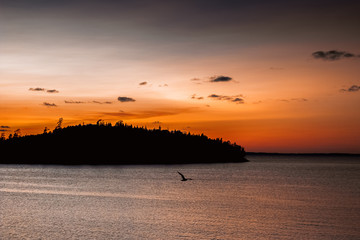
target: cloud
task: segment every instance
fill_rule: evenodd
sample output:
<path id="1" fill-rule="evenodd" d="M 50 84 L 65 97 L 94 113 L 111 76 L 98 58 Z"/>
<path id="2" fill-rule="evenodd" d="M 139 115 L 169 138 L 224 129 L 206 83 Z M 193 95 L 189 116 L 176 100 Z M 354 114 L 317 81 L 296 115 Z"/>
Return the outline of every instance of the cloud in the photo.
<path id="1" fill-rule="evenodd" d="M 75 101 L 71 100 L 67 101 L 69 100 L 65 100 L 65 103 L 68 104 L 82 104 L 86 102 L 79 101 Z"/>
<path id="2" fill-rule="evenodd" d="M 0 126 L 0 132 L 2 132 L 9 131 L 10 127 L 8 126 Z"/>
<path id="3" fill-rule="evenodd" d="M 244 103 L 244 100 L 241 98 L 237 98 L 239 97 L 232 99 L 231 101 L 236 103 L 240 103 L 240 104 Z"/>
<path id="4" fill-rule="evenodd" d="M 118 97 L 118 101 L 123 102 L 135 102 L 136 100 L 132 98 L 126 97 Z"/>
<path id="5" fill-rule="evenodd" d="M 216 76 L 201 78 L 193 77 L 195 78 L 190 79 L 190 81 L 196 84 L 208 83 L 208 82 L 212 83 L 227 82 L 236 82 L 232 77 L 221 75 L 216 75 Z"/>
<path id="6" fill-rule="evenodd" d="M 230 77 L 221 75 L 220 76 L 216 76 L 210 77 L 210 82 L 228 82 L 234 80 Z"/>
<path id="7" fill-rule="evenodd" d="M 191 97 L 191 99 L 201 100 L 205 98 L 200 96 L 199 98 L 196 94 L 195 95 L 194 93 Z"/>
<path id="8" fill-rule="evenodd" d="M 46 90 L 47 93 L 59 93 L 59 91 L 55 89 L 50 89 L 52 90 Z"/>
<path id="9" fill-rule="evenodd" d="M 306 102 L 309 100 L 305 98 L 292 98 L 291 101 L 305 102 Z"/>
<path id="10" fill-rule="evenodd" d="M 339 91 L 344 92 L 355 92 L 360 91 L 360 85 L 352 85 L 352 86 L 346 89 L 342 89 Z"/>
<path id="11" fill-rule="evenodd" d="M 225 96 L 218 95 L 216 94 L 212 94 L 207 97 L 212 98 L 216 98 L 220 100 L 223 100 L 221 99 Z"/>
<path id="12" fill-rule="evenodd" d="M 331 50 L 329 51 L 317 51 L 312 53 L 312 56 L 316 59 L 320 59 L 324 60 L 333 61 L 342 59 L 346 59 L 352 58 L 359 57 L 352 53 L 347 52 L 343 51 Z"/>
<path id="13" fill-rule="evenodd" d="M 88 103 L 103 104 L 111 104 L 114 103 L 110 101 L 106 101 L 102 102 L 98 101 L 95 100 L 86 102 L 82 101 L 81 101 L 65 100 L 65 103 L 70 104 L 84 104 Z"/>
<path id="14" fill-rule="evenodd" d="M 57 105 L 53 103 L 43 102 L 43 105 L 49 107 L 57 107 Z"/>
<path id="15" fill-rule="evenodd" d="M 138 84 L 141 86 L 146 85 L 147 85 L 147 82 L 145 81 Z"/>
<path id="16" fill-rule="evenodd" d="M 202 80 L 199 78 L 193 78 L 191 79 L 190 80 L 190 81 L 196 84 L 200 84 L 198 85 L 202 84 Z"/>
<path id="17" fill-rule="evenodd" d="M 243 104 L 244 103 L 244 99 L 241 97 L 243 97 L 242 95 L 228 96 L 222 95 L 212 94 L 208 96 L 208 98 L 216 100 L 220 100 L 227 101 L 239 104 Z"/>
<path id="18" fill-rule="evenodd" d="M 306 102 L 309 100 L 305 98 L 292 98 L 290 99 L 278 99 L 278 101 L 286 102 L 288 103 L 293 101 L 294 103 L 294 101 L 297 102 Z"/>
<path id="19" fill-rule="evenodd" d="M 108 101 L 103 102 L 97 101 L 92 101 L 92 103 L 101 104 L 111 104 L 114 102 Z M 120 101 L 120 100 L 119 99 L 119 101 Z"/>
<path id="20" fill-rule="evenodd" d="M 166 116 L 175 115 L 191 111 L 197 108 L 172 108 L 170 109 L 160 109 L 150 110 L 131 112 L 126 112 L 122 111 L 116 112 L 101 112 L 100 114 L 104 115 L 117 117 L 129 119 L 142 119 L 156 117 Z"/>
<path id="21" fill-rule="evenodd" d="M 48 89 L 37 87 L 35 88 L 31 88 L 27 89 L 30 91 L 43 92 L 47 91 L 45 92 L 49 93 L 59 93 L 59 91 L 55 89 Z"/>
<path id="22" fill-rule="evenodd" d="M 37 87 L 38 88 L 29 88 L 29 91 L 45 91 L 45 88 L 41 88 Z"/>
<path id="23" fill-rule="evenodd" d="M 349 92 L 353 92 L 358 91 L 360 90 L 360 86 L 358 85 L 355 85 L 351 86 L 348 90 Z"/>

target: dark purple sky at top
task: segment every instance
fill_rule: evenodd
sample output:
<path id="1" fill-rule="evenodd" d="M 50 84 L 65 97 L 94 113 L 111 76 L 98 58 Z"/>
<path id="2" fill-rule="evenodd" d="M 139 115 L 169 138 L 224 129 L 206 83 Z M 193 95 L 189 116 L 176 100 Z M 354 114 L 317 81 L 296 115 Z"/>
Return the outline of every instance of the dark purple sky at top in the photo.
<path id="1" fill-rule="evenodd" d="M 347 0 L 337 1 L 326 0 L 316 1 L 305 0 L 299 1 L 258 1 L 200 0 L 178 1 L 164 0 L 160 1 L 130 0 L 126 1 L 116 0 L 64 0 L 60 1 L 40 0 L 0 0 L 1 20 L 9 21 L 18 20 L 20 27 L 34 27 L 34 19 L 42 20 L 49 19 L 48 23 L 43 22 L 42 28 L 56 27 L 63 31 L 76 29 L 78 34 L 100 33 L 110 35 L 108 36 L 126 33 L 134 37 L 141 35 L 138 31 L 148 34 L 153 34 L 152 38 L 159 39 L 164 38 L 189 37 L 195 40 L 203 40 L 216 34 L 219 41 L 234 41 L 239 40 L 238 32 L 245 41 L 259 41 L 259 37 L 267 36 L 269 41 L 273 40 L 290 40 L 287 38 L 304 38 L 304 32 L 322 38 L 330 38 L 330 29 L 333 38 L 352 37 L 359 37 L 358 25 L 360 21 L 360 2 Z M 20 26 L 20 19 L 24 20 Z M 73 22 L 73 27 L 68 23 Z"/>
<path id="2" fill-rule="evenodd" d="M 261 0 L 243 1 L 217 0 L 187 0 L 183 1 L 167 0 L 71 0 L 0 0 L 0 40 L 3 46 L 16 45 L 29 49 L 35 49 L 42 51 L 41 47 L 58 49 L 76 47 L 96 50 L 100 46 L 111 46 L 116 49 L 125 46 L 129 49 L 140 49 L 131 53 L 121 52 L 122 56 L 135 59 L 168 56 L 206 56 L 211 53 L 221 54 L 231 52 L 235 49 L 255 48 L 259 46 L 288 44 L 313 46 L 309 53 L 321 50 L 344 49 L 351 52 L 358 52 L 357 46 L 360 39 L 360 2 L 347 0 L 260 1 Z"/>

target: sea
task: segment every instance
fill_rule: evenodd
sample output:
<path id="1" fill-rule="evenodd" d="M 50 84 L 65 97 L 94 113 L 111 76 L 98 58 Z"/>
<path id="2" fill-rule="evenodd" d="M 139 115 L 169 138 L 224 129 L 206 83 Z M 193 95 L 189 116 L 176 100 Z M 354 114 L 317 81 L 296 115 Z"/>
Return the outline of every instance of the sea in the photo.
<path id="1" fill-rule="evenodd" d="M 184 239 L 207 239 L 211 240 L 230 239 L 360 239 L 360 156 L 336 156 L 250 155 L 245 163 L 171 165 L 81 166 L 4 165 L 0 165 L 0 239 Z M 192 180 L 182 181 L 178 171 Z"/>

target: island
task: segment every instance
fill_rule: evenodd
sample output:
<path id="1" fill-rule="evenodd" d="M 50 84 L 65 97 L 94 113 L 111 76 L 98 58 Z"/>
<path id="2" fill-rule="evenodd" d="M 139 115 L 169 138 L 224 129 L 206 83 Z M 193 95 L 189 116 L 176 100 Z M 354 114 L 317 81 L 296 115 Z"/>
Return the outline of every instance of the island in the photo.
<path id="1" fill-rule="evenodd" d="M 1 157 L 0 164 L 49 164 L 72 165 L 108 165 L 131 164 L 175 164 L 210 163 L 246 162 L 245 152 L 244 148 L 234 143 L 220 139 L 212 139 L 202 134 L 193 134 L 187 133 L 177 130 L 162 130 L 161 127 L 152 129 L 129 125 L 119 120 L 115 125 L 99 121 L 95 124 L 81 124 L 62 128 L 60 123 L 53 131 L 49 131 L 46 127 L 42 134 L 20 136 L 15 134 L 0 140 L 0 149 Z"/>

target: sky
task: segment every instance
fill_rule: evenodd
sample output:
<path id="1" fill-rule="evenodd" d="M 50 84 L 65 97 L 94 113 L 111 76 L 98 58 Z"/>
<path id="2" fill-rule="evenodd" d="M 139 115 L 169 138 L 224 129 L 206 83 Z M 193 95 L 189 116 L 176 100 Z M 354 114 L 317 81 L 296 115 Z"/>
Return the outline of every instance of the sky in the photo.
<path id="1" fill-rule="evenodd" d="M 63 125 L 96 123 L 99 119 L 113 123 L 122 120 L 128 124 L 173 130 L 180 130 L 234 142 L 253 152 L 340 153 L 360 153 L 360 2 L 345 0 L 338 1 L 328 0 L 276 1 L 186 0 L 182 1 L 132 0 L 64 0 L 60 1 L 42 0 L 0 0 L 0 133 L 10 134 L 20 128 L 22 135 L 42 133 L 45 127 L 54 129 L 59 118 L 64 118 Z"/>

